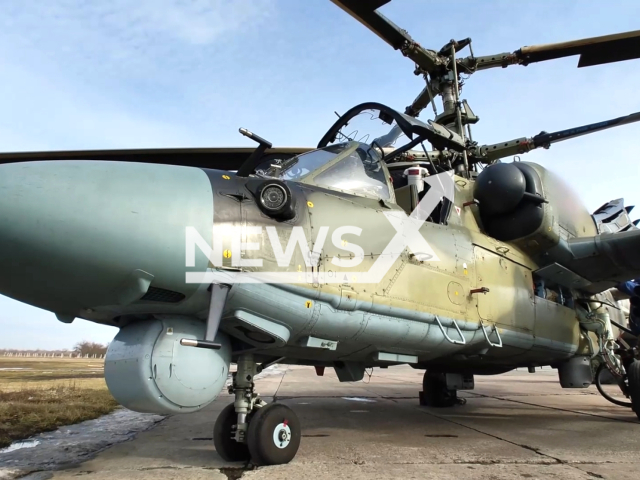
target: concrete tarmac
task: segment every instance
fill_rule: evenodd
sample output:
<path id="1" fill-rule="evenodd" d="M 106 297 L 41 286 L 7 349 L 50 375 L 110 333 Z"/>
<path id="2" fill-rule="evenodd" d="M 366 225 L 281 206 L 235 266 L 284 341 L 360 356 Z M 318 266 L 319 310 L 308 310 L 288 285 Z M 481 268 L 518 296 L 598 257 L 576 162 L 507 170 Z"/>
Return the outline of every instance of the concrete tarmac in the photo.
<path id="1" fill-rule="evenodd" d="M 62 471 L 36 474 L 38 478 L 103 480 L 122 479 L 140 480 L 183 479 L 187 480 L 270 479 L 466 479 L 556 478 L 561 479 L 637 479 L 640 471 L 640 423 L 631 409 L 614 406 L 601 398 L 593 386 L 587 389 L 561 389 L 555 370 L 517 371 L 498 376 L 476 377 L 476 390 L 461 393 L 467 404 L 445 409 L 420 407 L 417 394 L 421 388 L 422 372 L 406 366 L 375 369 L 371 377 L 356 383 L 339 383 L 332 370 L 327 369 L 323 377 L 317 377 L 313 368 L 276 366 L 275 370 L 257 380 L 257 391 L 269 402 L 275 397 L 295 410 L 302 423 L 302 441 L 297 457 L 288 465 L 255 468 L 241 464 L 224 462 L 216 453 L 211 436 L 216 415 L 233 399 L 226 392 L 202 412 L 167 418 L 151 430 L 139 433 L 135 439 L 111 447 L 85 463 Z"/>

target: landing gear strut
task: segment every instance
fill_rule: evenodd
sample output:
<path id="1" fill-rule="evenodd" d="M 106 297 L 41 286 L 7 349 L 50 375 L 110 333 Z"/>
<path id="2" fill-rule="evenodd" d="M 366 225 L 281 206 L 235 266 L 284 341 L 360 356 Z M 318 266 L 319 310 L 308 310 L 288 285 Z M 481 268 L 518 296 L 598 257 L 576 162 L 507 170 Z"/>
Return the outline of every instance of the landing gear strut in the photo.
<path id="1" fill-rule="evenodd" d="M 237 371 L 233 376 L 233 382 L 228 391 L 236 396 L 234 403 L 227 406 L 219 415 L 214 428 L 213 438 L 217 453 L 226 461 L 251 461 L 255 465 L 275 465 L 288 463 L 293 459 L 299 447 L 301 435 L 300 423 L 295 413 L 287 406 L 278 403 L 266 404 L 254 390 L 254 378 L 257 367 L 252 355 L 241 355 L 237 363 Z"/>

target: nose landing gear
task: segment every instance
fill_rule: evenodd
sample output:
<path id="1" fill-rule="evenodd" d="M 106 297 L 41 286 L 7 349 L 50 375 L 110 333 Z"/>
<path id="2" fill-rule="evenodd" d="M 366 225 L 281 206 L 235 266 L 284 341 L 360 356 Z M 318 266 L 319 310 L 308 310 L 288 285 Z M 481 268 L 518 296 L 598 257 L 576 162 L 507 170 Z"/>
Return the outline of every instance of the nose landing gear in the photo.
<path id="1" fill-rule="evenodd" d="M 285 464 L 293 459 L 299 447 L 301 436 L 300 423 L 295 412 L 285 405 L 278 403 L 266 404 L 254 390 L 254 376 L 257 368 L 252 355 L 243 355 L 238 360 L 238 370 L 233 376 L 233 382 L 229 389 L 229 393 L 235 393 L 235 401 L 223 409 L 216 422 L 213 435 L 214 444 L 219 455 L 226 461 L 249 461 L 258 466 Z"/>
<path id="2" fill-rule="evenodd" d="M 215 448 L 219 455 L 226 461 L 234 462 L 241 461 L 248 461 L 251 457 L 246 443 L 236 441 L 235 436 L 238 415 L 235 411 L 235 407 L 233 403 L 223 409 L 218 416 L 213 431 L 213 437 Z"/>

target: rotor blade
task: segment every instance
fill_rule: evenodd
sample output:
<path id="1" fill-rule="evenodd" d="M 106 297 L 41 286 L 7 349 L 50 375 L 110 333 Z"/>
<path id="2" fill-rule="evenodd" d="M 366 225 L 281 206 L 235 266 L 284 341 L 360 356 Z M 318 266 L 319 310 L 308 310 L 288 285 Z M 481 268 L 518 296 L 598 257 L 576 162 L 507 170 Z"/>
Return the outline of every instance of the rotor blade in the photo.
<path id="1" fill-rule="evenodd" d="M 108 150 L 72 151 L 19 152 L 9 153 L 0 153 L 0 164 L 14 163 L 34 161 L 57 161 L 72 160 L 133 162 L 174 165 L 234 171 L 239 168 L 256 148 L 250 147 L 231 147 L 229 148 L 190 148 L 156 149 Z M 281 147 L 268 149 L 265 153 L 264 160 L 287 157 L 311 150 L 312 148 Z"/>
<path id="2" fill-rule="evenodd" d="M 497 159 L 525 153 L 540 147 L 549 148 L 551 144 L 611 128 L 640 121 L 640 111 L 629 115 L 605 121 L 550 133 L 543 132 L 531 138 L 522 138 L 490 145 L 485 145 L 479 148 L 478 153 L 474 155 L 478 161 L 485 162 L 490 162 Z"/>
<path id="3" fill-rule="evenodd" d="M 395 49 L 400 49 L 406 40 L 412 40 L 408 35 L 404 33 L 395 25 L 380 14 L 374 11 L 385 4 L 390 2 L 390 0 L 367 1 L 349 0 L 330 0 L 335 4 L 364 25 Z"/>
<path id="4" fill-rule="evenodd" d="M 555 132 L 551 133 L 540 133 L 532 138 L 533 142 L 534 148 L 543 147 L 562 141 L 614 127 L 636 122 L 640 121 L 640 111 L 629 115 L 605 121 Z"/>
<path id="5" fill-rule="evenodd" d="M 368 28 L 396 50 L 401 50 L 403 54 L 411 59 L 424 71 L 429 72 L 443 65 L 445 61 L 434 51 L 425 49 L 413 40 L 411 36 L 384 16 L 375 11 L 392 0 L 330 0 Z"/>
<path id="6" fill-rule="evenodd" d="M 532 63 L 579 55 L 578 68 L 630 60 L 640 58 L 640 30 L 564 42 L 523 47 L 515 52 L 481 57 L 467 57 L 459 61 L 465 66 L 477 70 L 482 70 L 495 67 L 504 67 L 515 64 L 526 65 Z"/>
<path id="7" fill-rule="evenodd" d="M 520 63 L 525 64 L 572 56 L 580 55 L 578 68 L 640 58 L 640 30 L 622 33 L 589 38 L 573 41 L 527 47 L 523 47 L 515 53 L 520 59 Z"/>

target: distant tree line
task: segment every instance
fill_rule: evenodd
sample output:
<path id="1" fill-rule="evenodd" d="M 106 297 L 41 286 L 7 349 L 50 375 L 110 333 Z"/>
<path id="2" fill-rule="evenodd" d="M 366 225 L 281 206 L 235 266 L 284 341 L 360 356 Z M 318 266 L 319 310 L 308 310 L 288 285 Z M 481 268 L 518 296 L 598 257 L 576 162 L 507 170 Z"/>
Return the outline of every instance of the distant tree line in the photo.
<path id="1" fill-rule="evenodd" d="M 87 341 L 82 341 L 77 343 L 74 347 L 74 352 L 84 356 L 85 355 L 105 355 L 109 344 L 103 344 Z"/>
<path id="2" fill-rule="evenodd" d="M 52 355 L 59 356 L 69 356 L 70 354 L 74 354 L 74 356 L 96 355 L 100 356 L 106 354 L 107 349 L 109 344 L 104 344 L 88 341 L 87 340 L 76 343 L 72 350 L 66 349 L 0 349 L 0 355 L 11 354 L 21 354 L 44 355 L 48 356 Z"/>
<path id="3" fill-rule="evenodd" d="M 0 349 L 0 355 L 9 354 L 16 354 L 20 353 L 27 354 L 25 353 L 34 354 L 45 354 L 49 355 L 54 354 L 57 356 L 63 354 L 67 357 L 72 351 L 68 349 L 49 350 L 41 349 Z"/>

